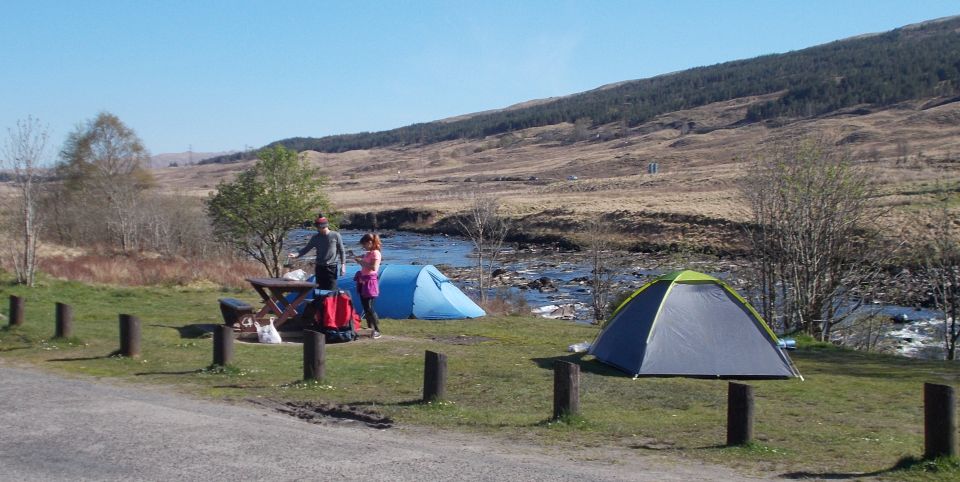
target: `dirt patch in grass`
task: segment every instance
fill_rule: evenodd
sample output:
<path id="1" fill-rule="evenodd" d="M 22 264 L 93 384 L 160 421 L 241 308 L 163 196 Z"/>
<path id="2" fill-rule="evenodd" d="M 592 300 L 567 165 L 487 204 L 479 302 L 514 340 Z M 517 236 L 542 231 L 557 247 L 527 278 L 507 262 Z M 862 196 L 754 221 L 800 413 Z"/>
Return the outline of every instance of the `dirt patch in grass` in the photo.
<path id="1" fill-rule="evenodd" d="M 457 336 L 433 336 L 429 337 L 430 340 L 442 343 L 456 345 L 477 345 L 484 342 L 491 341 L 494 339 L 481 336 L 455 335 Z"/>
<path id="2" fill-rule="evenodd" d="M 349 405 L 315 402 L 280 401 L 276 400 L 252 400 L 253 403 L 270 408 L 278 412 L 286 414 L 314 424 L 354 423 L 359 422 L 371 428 L 382 429 L 392 428 L 394 422 L 391 418 L 383 416 L 375 411 Z"/>

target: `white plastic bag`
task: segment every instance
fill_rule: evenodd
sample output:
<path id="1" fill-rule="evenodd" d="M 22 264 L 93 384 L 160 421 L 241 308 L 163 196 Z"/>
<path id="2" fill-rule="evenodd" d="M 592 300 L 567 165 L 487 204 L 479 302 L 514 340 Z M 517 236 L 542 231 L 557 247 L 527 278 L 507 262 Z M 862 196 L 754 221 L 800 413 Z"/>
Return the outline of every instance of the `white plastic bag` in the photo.
<path id="1" fill-rule="evenodd" d="M 580 353 L 588 351 L 590 349 L 591 343 L 586 341 L 577 343 L 568 346 L 568 351 L 575 353 Z"/>
<path id="2" fill-rule="evenodd" d="M 308 275 L 303 269 L 298 269 L 285 273 L 282 277 L 283 279 L 299 281 L 303 281 L 307 279 Z"/>
<path id="3" fill-rule="evenodd" d="M 271 344 L 278 344 L 282 342 L 280 335 L 274 324 L 274 318 L 271 317 L 268 325 L 261 325 L 255 322 L 258 336 L 258 340 L 260 343 Z"/>

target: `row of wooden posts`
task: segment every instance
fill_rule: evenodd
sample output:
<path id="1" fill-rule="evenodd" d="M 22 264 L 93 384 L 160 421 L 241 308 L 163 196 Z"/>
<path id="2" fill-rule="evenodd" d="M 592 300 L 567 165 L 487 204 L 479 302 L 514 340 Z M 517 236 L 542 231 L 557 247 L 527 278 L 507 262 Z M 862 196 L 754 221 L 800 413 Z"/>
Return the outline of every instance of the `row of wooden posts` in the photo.
<path id="1" fill-rule="evenodd" d="M 954 457 L 958 456 L 955 389 L 948 385 L 925 383 L 923 392 L 924 408 L 924 430 L 925 444 L 924 457 L 929 459 L 945 456 Z M 754 407 L 753 386 L 730 381 L 728 389 L 726 444 L 732 446 L 752 443 Z M 580 365 L 558 360 L 554 365 L 554 392 L 553 419 L 580 415 Z M 446 397 L 447 359 L 445 354 L 425 351 L 423 402 L 443 401 Z M 323 380 L 325 376 L 325 336 L 320 332 L 305 330 L 303 345 L 303 380 L 308 381 Z M 136 316 L 120 313 L 120 355 L 133 358 L 140 356 L 140 321 Z M 217 324 L 214 332 L 213 345 L 213 365 L 228 366 L 233 358 L 233 342 L 235 337 L 232 327 Z M 55 337 L 64 338 L 72 336 L 72 306 L 57 302 Z M 24 298 L 10 295 L 9 326 L 23 325 Z"/>

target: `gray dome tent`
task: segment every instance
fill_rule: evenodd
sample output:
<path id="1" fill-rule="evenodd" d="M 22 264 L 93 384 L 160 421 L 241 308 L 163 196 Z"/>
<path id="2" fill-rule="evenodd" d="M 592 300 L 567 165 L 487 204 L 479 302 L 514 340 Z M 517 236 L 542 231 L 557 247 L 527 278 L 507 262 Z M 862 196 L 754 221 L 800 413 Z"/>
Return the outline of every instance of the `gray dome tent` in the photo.
<path id="1" fill-rule="evenodd" d="M 749 379 L 801 377 L 789 358 L 778 345 L 776 336 L 746 300 L 720 280 L 695 271 L 678 271 L 660 277 L 642 287 L 618 307 L 589 350 L 597 359 L 635 376 L 683 376 L 688 377 Z"/>

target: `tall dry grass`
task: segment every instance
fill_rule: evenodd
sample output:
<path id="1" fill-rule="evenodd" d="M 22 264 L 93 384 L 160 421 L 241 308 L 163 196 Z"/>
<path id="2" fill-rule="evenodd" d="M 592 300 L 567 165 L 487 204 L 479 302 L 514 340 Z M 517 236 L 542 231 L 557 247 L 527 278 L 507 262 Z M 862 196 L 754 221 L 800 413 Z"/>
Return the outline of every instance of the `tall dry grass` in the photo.
<path id="1" fill-rule="evenodd" d="M 490 296 L 484 301 L 479 300 L 477 296 L 470 296 L 490 316 L 525 316 L 529 315 L 531 309 L 523 294 L 516 290 L 511 290 L 506 287 L 500 287 Z"/>
<path id="2" fill-rule="evenodd" d="M 161 257 L 138 255 L 118 255 L 87 254 L 78 256 L 55 256 L 45 257 L 39 260 L 40 271 L 55 278 L 84 282 L 128 286 L 149 286 L 153 285 L 194 287 L 214 285 L 228 289 L 244 289 L 250 287 L 244 278 L 265 276 L 264 268 L 256 262 L 226 257 L 207 259 L 191 259 L 180 257 Z"/>

